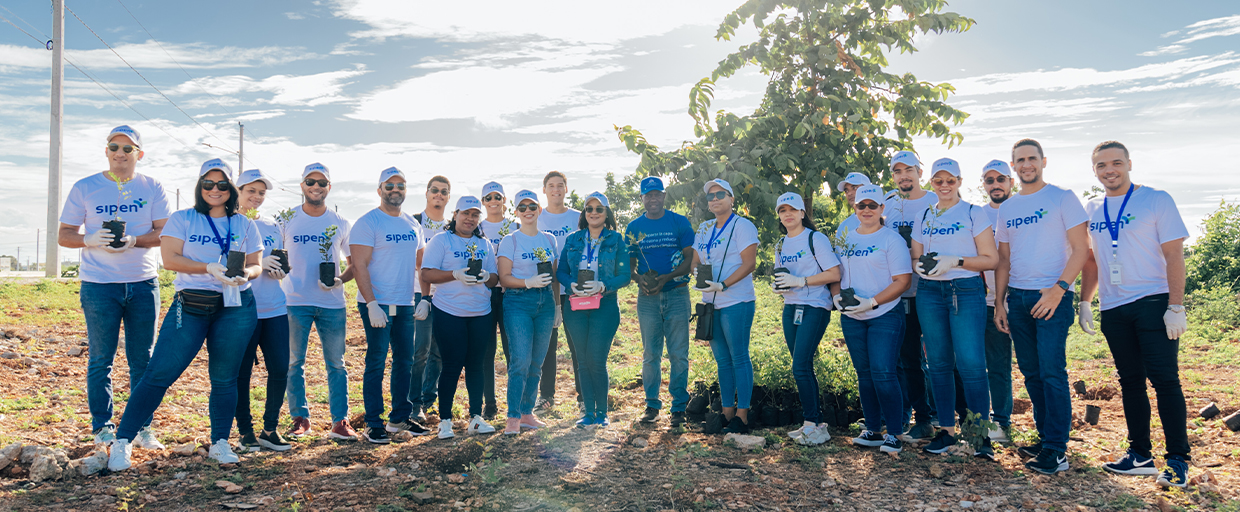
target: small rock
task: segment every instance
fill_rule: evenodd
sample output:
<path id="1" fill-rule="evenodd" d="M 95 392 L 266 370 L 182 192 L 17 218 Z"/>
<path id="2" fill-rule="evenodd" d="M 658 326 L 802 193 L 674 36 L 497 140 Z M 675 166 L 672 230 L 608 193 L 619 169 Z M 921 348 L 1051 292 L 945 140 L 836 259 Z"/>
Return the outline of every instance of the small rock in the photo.
<path id="1" fill-rule="evenodd" d="M 937 463 L 932 465 L 929 469 L 931 476 L 935 478 L 942 478 L 946 475 L 947 471 L 945 467 L 941 464 Z"/>
<path id="2" fill-rule="evenodd" d="M 32 463 L 30 469 L 30 479 L 34 482 L 41 482 L 47 480 L 56 480 L 61 478 L 64 469 L 61 465 L 57 463 L 55 456 L 47 453 L 42 453 L 35 458 Z"/>
<path id="3" fill-rule="evenodd" d="M 635 447 L 640 448 L 644 448 L 648 447 L 649 443 L 647 439 L 643 437 L 635 437 L 630 443 Z"/>
<path id="4" fill-rule="evenodd" d="M 669 483 L 665 483 L 667 484 L 663 484 L 662 487 L 664 489 L 671 489 L 674 487 L 673 484 Z"/>
<path id="5" fill-rule="evenodd" d="M 23 451 L 23 445 L 18 441 L 7 446 L 0 450 L 0 470 L 4 469 L 11 463 L 19 458 Z"/>
<path id="6" fill-rule="evenodd" d="M 16 359 L 20 357 L 17 353 L 10 351 L 6 351 L 8 352 L 0 353 L 0 358 L 11 359 Z"/>
<path id="7" fill-rule="evenodd" d="M 435 497 L 432 493 L 428 492 L 412 492 L 409 498 L 417 504 L 422 505 L 433 503 L 435 501 Z"/>
<path id="8" fill-rule="evenodd" d="M 257 501 L 258 505 L 263 506 L 268 506 L 272 505 L 275 501 L 274 497 L 268 496 L 264 496 Z"/>
<path id="9" fill-rule="evenodd" d="M 200 456 L 205 457 L 208 455 L 208 451 L 206 449 L 202 447 L 198 447 L 195 451 L 196 454 Z"/>
<path id="10" fill-rule="evenodd" d="M 232 494 L 236 494 L 241 493 L 244 488 L 237 484 L 230 481 L 224 480 L 220 480 L 215 482 L 215 486 L 223 489 L 225 493 Z"/>
<path id="11" fill-rule="evenodd" d="M 704 490 L 704 492 L 708 494 L 716 492 L 715 491 L 715 489 L 711 487 L 706 487 Z"/>
<path id="12" fill-rule="evenodd" d="M 824 488 L 828 488 L 836 486 L 836 481 L 832 478 L 827 478 L 820 483 L 820 487 Z"/>
<path id="13" fill-rule="evenodd" d="M 68 352 L 68 356 L 79 356 L 83 354 L 86 350 L 86 349 L 82 347 L 72 347 Z"/>
<path id="14" fill-rule="evenodd" d="M 974 504 L 974 502 L 970 501 L 961 501 L 959 504 L 961 508 L 971 508 Z"/>
<path id="15" fill-rule="evenodd" d="M 30 357 L 25 357 L 21 359 L 21 363 L 29 366 L 39 365 L 42 362 L 38 360 Z"/>
<path id="16" fill-rule="evenodd" d="M 463 483 L 465 480 L 465 476 L 462 474 L 452 474 L 448 476 L 449 483 Z"/>
<path id="17" fill-rule="evenodd" d="M 1173 512 L 1178 509 L 1173 505 L 1167 500 L 1162 496 L 1158 496 L 1156 503 L 1157 508 L 1162 512 Z"/>
<path id="18" fill-rule="evenodd" d="M 180 480 L 184 480 L 188 477 L 188 473 L 186 472 L 177 472 L 174 476 L 175 479 Z"/>
<path id="19" fill-rule="evenodd" d="M 194 454 L 198 448 L 198 443 L 194 442 L 190 442 L 179 445 L 172 448 L 172 453 L 183 456 L 190 456 Z"/>
<path id="20" fill-rule="evenodd" d="M 395 476 L 397 471 L 396 468 L 389 467 L 385 468 L 381 468 L 376 472 L 377 476 L 385 478 Z"/>
<path id="21" fill-rule="evenodd" d="M 726 445 L 730 440 L 738 449 L 745 450 L 755 450 L 764 448 L 767 440 L 763 437 L 732 433 L 728 433 L 723 440 Z"/>
<path id="22" fill-rule="evenodd" d="M 406 431 L 402 431 L 392 435 L 391 438 L 394 442 L 402 443 L 412 441 L 413 437 L 412 433 Z"/>
<path id="23" fill-rule="evenodd" d="M 79 473 L 83 476 L 90 476 L 97 473 L 107 466 L 108 460 L 108 453 L 105 449 L 100 449 L 95 451 L 93 455 L 81 458 L 74 461 Z"/>

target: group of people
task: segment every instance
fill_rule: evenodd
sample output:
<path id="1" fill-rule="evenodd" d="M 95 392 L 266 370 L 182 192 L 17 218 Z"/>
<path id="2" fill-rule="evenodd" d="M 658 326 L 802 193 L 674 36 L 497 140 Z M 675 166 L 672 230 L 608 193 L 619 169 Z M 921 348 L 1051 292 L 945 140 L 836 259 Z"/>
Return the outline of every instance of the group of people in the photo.
<path id="1" fill-rule="evenodd" d="M 359 437 L 383 445 L 394 433 L 427 434 L 427 412 L 439 416 L 438 438 L 455 437 L 453 401 L 463 371 L 468 399 L 466 434 L 496 432 L 495 359 L 499 345 L 508 364 L 506 435 L 547 426 L 534 414 L 554 405 L 558 331 L 563 328 L 572 361 L 583 429 L 608 427 L 608 355 L 620 322 L 617 291 L 636 281 L 646 407 L 638 421 L 655 424 L 660 413 L 661 360 L 669 358 L 670 424 L 677 428 L 686 422 L 691 286 L 701 292 L 695 337 L 709 342 L 716 363 L 726 432 L 748 433 L 754 375 L 748 347 L 756 300 L 753 278 L 760 242 L 755 224 L 737 213 L 730 183 L 716 178 L 702 186 L 712 217 L 694 229 L 687 218 L 665 208 L 665 182 L 656 176 L 640 180 L 643 213 L 620 231 L 606 194 L 591 192 L 580 211 L 566 206 L 567 176 L 555 170 L 543 177 L 544 202 L 530 189 L 508 196 L 499 182 L 484 184 L 481 197 L 459 196 L 450 212 L 451 180 L 437 175 L 426 184 L 427 208 L 414 216 L 402 210 L 409 184 L 402 170 L 388 167 L 377 176 L 378 206 L 352 223 L 325 205 L 333 183 L 328 167 L 314 162 L 302 171 L 303 204 L 265 219 L 257 214 L 274 183 L 256 168 L 237 174 L 219 158 L 202 164 L 190 208 L 172 212 L 160 182 L 135 170 L 144 153 L 137 130 L 120 125 L 107 136 L 108 170 L 75 183 L 61 216 L 60 245 L 82 249 L 81 298 L 89 339 L 87 392 L 96 442 L 111 445 L 110 470 L 128 469 L 133 448 L 163 449 L 150 424 L 163 396 L 206 344 L 210 382 L 211 458 L 225 464 L 239 461 L 228 440 L 235 419 L 244 450 L 288 450 L 292 444 L 276 430 L 286 395 L 294 439 L 312 432 L 304 373 L 310 330 L 316 330 L 326 366 L 331 439 L 358 439 L 349 421 L 344 282 L 354 281 L 366 342 L 363 394 L 366 427 Z M 896 190 L 887 193 L 862 173 L 849 173 L 837 186 L 854 212 L 830 236 L 817 230 L 803 197 L 790 191 L 777 199 L 780 238 L 773 248 L 773 288 L 784 300 L 783 329 L 806 422 L 788 435 L 802 444 L 821 444 L 831 438 L 819 410 L 814 358 L 835 309 L 858 377 L 865 427 L 853 444 L 897 453 L 908 440 L 928 440 L 925 451 L 942 454 L 960 442 L 956 423 L 992 419 L 1001 427 L 989 436 L 1007 442 L 1011 424 L 1013 348 L 1033 406 L 1039 442 L 1019 448 L 1033 470 L 1049 474 L 1069 469 L 1065 453 L 1071 418 L 1064 345 L 1075 312 L 1083 330 L 1093 333 L 1092 295 L 1100 293 L 1102 330 L 1115 355 L 1129 431 L 1129 451 L 1105 469 L 1123 474 L 1159 474 L 1152 461 L 1146 378 L 1156 389 L 1168 453 L 1159 484 L 1184 486 L 1189 453 L 1176 353 L 1186 322 L 1183 304 L 1185 227 L 1168 193 L 1131 183 L 1128 151 L 1120 142 L 1103 142 L 1093 152 L 1094 171 L 1107 193 L 1083 207 L 1072 193 L 1041 180 L 1047 161 L 1038 142 L 1025 138 L 1013 146 L 1011 164 L 995 159 L 981 170 L 989 204 L 975 207 L 961 199 L 962 173 L 959 163 L 944 157 L 930 166 L 927 192 L 920 160 L 909 150 L 893 155 L 890 170 Z M 113 424 L 111 371 L 123 322 L 131 393 L 120 425 Z M 268 370 L 262 428 L 256 434 L 250 412 L 250 379 L 259 349 Z M 174 300 L 155 339 L 160 303 L 155 247 L 166 269 L 176 272 Z M 974 451 L 978 457 L 995 458 L 989 439 Z M 385 372 L 389 377 L 390 411 L 382 395 Z M 1075 300 L 1073 282 L 1082 274 L 1080 301 Z"/>

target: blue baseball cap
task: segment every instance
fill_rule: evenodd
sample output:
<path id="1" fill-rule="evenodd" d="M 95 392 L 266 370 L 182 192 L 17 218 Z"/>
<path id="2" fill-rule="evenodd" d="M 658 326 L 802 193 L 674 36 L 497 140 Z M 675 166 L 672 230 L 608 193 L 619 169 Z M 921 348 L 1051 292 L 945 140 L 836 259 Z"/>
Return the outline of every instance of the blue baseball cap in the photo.
<path id="1" fill-rule="evenodd" d="M 601 205 L 605 207 L 609 207 L 609 202 L 607 197 L 602 193 L 598 191 L 594 191 L 589 194 L 584 198 L 583 205 L 587 203 L 592 199 L 596 199 L 599 200 Z"/>
<path id="2" fill-rule="evenodd" d="M 662 178 L 655 176 L 650 176 L 642 179 L 640 182 L 640 194 L 644 195 L 649 192 L 656 191 L 665 191 L 665 186 Z"/>
<path id="3" fill-rule="evenodd" d="M 728 182 L 720 178 L 717 178 L 706 182 L 703 187 L 703 193 L 709 193 L 711 187 L 717 185 L 724 189 L 730 196 L 735 196 L 732 188 Z"/>
<path id="4" fill-rule="evenodd" d="M 520 205 L 522 201 L 527 200 L 531 200 L 536 204 L 540 204 L 540 202 L 537 194 L 527 189 L 521 189 L 514 197 L 514 205 Z"/>
<path id="5" fill-rule="evenodd" d="M 945 171 L 958 178 L 961 177 L 961 170 L 958 162 L 953 159 L 944 157 L 937 160 L 933 163 L 931 174 L 932 177 L 940 171 Z"/>
<path id="6" fill-rule="evenodd" d="M 233 169 L 225 162 L 219 158 L 213 158 L 203 163 L 200 169 L 200 177 L 204 176 L 212 170 L 219 170 L 223 172 L 229 182 L 234 182 Z"/>
<path id="7" fill-rule="evenodd" d="M 850 184 L 856 186 L 872 185 L 870 178 L 864 174 L 859 172 L 851 172 L 846 175 L 846 177 L 838 183 L 836 187 L 838 192 L 844 192 L 844 184 Z"/>
<path id="8" fill-rule="evenodd" d="M 141 137 L 138 131 L 127 125 L 122 125 L 116 127 L 111 130 L 107 137 L 107 141 L 109 144 L 116 135 L 124 135 L 130 139 L 137 146 L 142 147 Z"/>
<path id="9" fill-rule="evenodd" d="M 789 192 L 780 196 L 777 201 L 776 210 L 783 205 L 789 205 L 798 210 L 806 210 L 802 196 L 794 192 Z"/>
<path id="10" fill-rule="evenodd" d="M 306 166 L 303 171 L 302 176 L 303 179 L 315 172 L 319 172 L 323 174 L 326 179 L 330 180 L 331 178 L 330 173 L 327 167 L 320 163 L 316 162 Z"/>
<path id="11" fill-rule="evenodd" d="M 994 171 L 1005 176 L 1011 176 L 1011 169 L 1008 163 L 1001 160 L 995 159 L 987 163 L 983 168 L 983 178 L 987 172 Z"/>
<path id="12" fill-rule="evenodd" d="M 921 168 L 921 163 L 914 152 L 910 151 L 899 151 L 892 157 L 889 169 L 894 170 L 894 166 L 898 163 L 902 163 L 914 167 Z"/>
<path id="13" fill-rule="evenodd" d="M 503 186 L 499 183 L 495 181 L 491 181 L 483 185 L 481 195 L 484 197 L 494 192 L 498 192 L 502 196 L 506 197 Z"/>
<path id="14" fill-rule="evenodd" d="M 482 205 L 480 200 L 476 197 L 467 195 L 459 198 L 456 204 L 456 211 L 464 211 L 472 209 L 482 210 Z"/>
<path id="15" fill-rule="evenodd" d="M 240 188 L 248 184 L 255 182 L 263 182 L 269 191 L 274 188 L 272 182 L 267 178 L 263 174 L 259 169 L 251 169 L 241 172 L 238 178 L 237 187 Z"/>
<path id="16" fill-rule="evenodd" d="M 405 179 L 404 173 L 395 167 L 389 167 L 381 172 L 379 179 L 379 185 L 381 186 L 393 177 L 399 176 L 403 179 Z M 325 177 L 327 177 L 326 171 L 321 171 L 325 173 Z"/>

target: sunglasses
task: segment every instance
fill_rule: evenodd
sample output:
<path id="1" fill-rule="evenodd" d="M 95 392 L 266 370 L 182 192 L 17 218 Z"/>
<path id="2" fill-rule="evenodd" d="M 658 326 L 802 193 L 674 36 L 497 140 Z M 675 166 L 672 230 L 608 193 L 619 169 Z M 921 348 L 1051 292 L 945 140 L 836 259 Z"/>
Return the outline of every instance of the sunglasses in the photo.
<path id="1" fill-rule="evenodd" d="M 540 210 L 540 206 L 536 204 L 524 204 L 516 206 L 516 212 L 523 212 L 530 211 L 532 212 Z"/>
<path id="2" fill-rule="evenodd" d="M 123 150 L 127 155 L 136 151 L 140 151 L 140 147 L 135 145 L 126 145 L 122 146 L 115 143 L 109 143 L 106 148 L 110 151 L 115 152 L 119 150 Z"/>
<path id="3" fill-rule="evenodd" d="M 316 183 L 319 187 L 324 188 L 329 187 L 330 181 L 326 179 L 320 179 L 316 180 L 311 178 L 307 178 L 303 182 L 305 186 L 310 187 L 314 186 Z"/>
<path id="4" fill-rule="evenodd" d="M 942 184 L 946 183 L 948 185 L 954 185 L 957 183 L 957 179 L 953 178 L 931 178 L 931 183 L 936 186 L 944 185 Z"/>
<path id="5" fill-rule="evenodd" d="M 503 196 L 499 194 L 490 194 L 483 197 L 482 199 L 484 202 L 503 201 Z"/>
<path id="6" fill-rule="evenodd" d="M 222 192 L 227 192 L 231 190 L 231 185 L 227 181 L 223 181 L 201 180 L 201 186 L 202 190 L 207 191 L 214 189 L 216 189 Z"/>
<path id="7" fill-rule="evenodd" d="M 389 191 L 396 189 L 403 191 L 407 188 L 405 183 L 384 183 L 383 186 L 384 190 Z"/>
<path id="8" fill-rule="evenodd" d="M 862 203 L 856 203 L 855 206 L 857 210 L 862 210 L 869 209 L 876 210 L 880 208 L 880 205 L 874 202 L 866 202 Z"/>
<path id="9" fill-rule="evenodd" d="M 433 195 L 437 195 L 450 196 L 450 188 L 443 188 L 441 189 L 437 187 L 431 187 L 433 188 L 428 188 L 428 192 Z"/>
<path id="10" fill-rule="evenodd" d="M 711 193 L 710 192 L 706 193 L 706 197 L 707 201 L 721 200 L 728 196 L 727 191 L 720 191 Z"/>
<path id="11" fill-rule="evenodd" d="M 605 214 L 607 211 L 606 207 L 601 206 L 595 207 L 586 206 L 583 210 L 583 212 L 588 214 L 592 213 L 596 213 Z"/>
<path id="12" fill-rule="evenodd" d="M 991 177 L 985 178 L 984 182 L 988 185 L 996 183 L 1005 183 L 1009 180 L 1007 176 L 999 175 L 1001 176 Z"/>

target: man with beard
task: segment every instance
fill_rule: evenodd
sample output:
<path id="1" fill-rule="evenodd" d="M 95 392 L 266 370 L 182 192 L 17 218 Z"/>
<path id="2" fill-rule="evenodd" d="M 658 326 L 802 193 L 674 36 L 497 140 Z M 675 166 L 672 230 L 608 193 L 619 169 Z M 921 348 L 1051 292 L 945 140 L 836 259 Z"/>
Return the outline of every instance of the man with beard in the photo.
<path id="1" fill-rule="evenodd" d="M 442 367 L 439 351 L 432 334 L 431 307 L 435 286 L 421 281 L 420 276 L 415 276 L 415 326 L 414 355 L 409 392 L 409 398 L 413 405 L 413 418 L 420 422 L 426 422 L 425 411 L 436 403 L 439 377 Z M 450 198 L 451 186 L 447 177 L 436 175 L 429 180 L 425 191 L 426 205 L 424 211 L 412 217 L 421 224 L 422 248 L 436 234 L 443 231 L 448 223 L 444 216 L 446 204 Z M 417 261 L 417 269 L 421 269 L 421 256 Z"/>
<path id="2" fill-rule="evenodd" d="M 1003 443 L 1010 443 L 1011 415 L 1013 400 L 1011 378 L 1012 343 L 1010 335 L 999 331 L 993 322 L 995 311 L 994 302 L 995 284 L 994 270 L 983 272 L 987 290 L 988 317 L 984 335 L 987 372 L 992 408 L 991 419 L 1000 426 L 1001 430 L 991 431 L 990 436 L 993 441 Z M 999 160 L 992 160 L 983 167 L 983 187 L 989 199 L 988 205 L 983 208 L 993 226 L 996 221 L 1001 204 L 1009 198 L 1014 188 L 1010 166 L 1006 162 Z"/>
<path id="3" fill-rule="evenodd" d="M 290 361 L 287 392 L 292 425 L 289 435 L 299 439 L 311 432 L 304 373 L 308 339 L 312 326 L 316 328 L 322 348 L 327 374 L 329 407 L 332 419 L 332 427 L 328 435 L 331 439 L 356 440 L 356 433 L 348 423 L 348 376 L 344 361 L 346 325 L 344 283 L 353 279 L 354 270 L 352 264 L 327 287 L 320 278 L 320 262 L 334 262 L 338 271 L 350 253 L 348 244 L 350 225 L 341 215 L 326 207 L 325 200 L 331 188 L 330 171 L 321 162 L 305 166 L 301 188 L 305 202 L 293 210 L 293 216 L 285 227 L 285 238 L 292 243 L 287 245 L 291 271 L 281 284 L 285 292 L 290 328 Z"/>
<path id="4" fill-rule="evenodd" d="M 389 433 L 408 431 L 414 435 L 424 435 L 428 430 L 411 418 L 413 405 L 409 397 L 413 359 L 415 291 L 417 269 L 408 262 L 415 262 L 422 256 L 423 246 L 420 223 L 411 216 L 400 211 L 405 198 L 406 181 L 403 172 L 393 166 L 380 173 L 378 193 L 381 199 L 380 206 L 366 213 L 354 225 L 349 238 L 352 266 L 358 289 L 358 304 L 367 340 L 363 388 L 366 428 L 363 435 L 372 444 L 389 444 Z M 383 380 L 389 345 L 392 355 L 390 390 L 392 409 L 385 427 L 381 416 L 383 412 Z"/>

